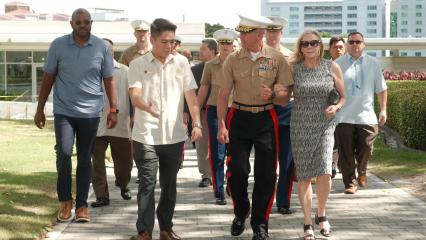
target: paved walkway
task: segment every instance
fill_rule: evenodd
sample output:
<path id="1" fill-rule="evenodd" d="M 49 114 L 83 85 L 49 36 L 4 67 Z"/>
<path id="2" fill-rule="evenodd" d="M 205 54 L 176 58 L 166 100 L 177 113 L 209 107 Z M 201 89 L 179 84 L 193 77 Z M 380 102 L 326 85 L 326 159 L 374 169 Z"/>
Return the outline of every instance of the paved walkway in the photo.
<path id="1" fill-rule="evenodd" d="M 328 215 L 334 231 L 331 239 L 351 239 L 355 240 L 370 239 L 426 239 L 426 203 L 384 181 L 373 175 L 368 176 L 369 183 L 367 188 L 359 191 L 354 195 L 343 195 L 343 186 L 339 174 L 333 182 L 333 189 L 328 204 Z M 252 233 L 248 221 L 245 222 L 248 229 L 239 237 L 231 237 L 229 231 L 233 217 L 232 204 L 229 198 L 226 206 L 215 206 L 211 188 L 197 188 L 200 177 L 198 171 L 195 150 L 186 150 L 184 168 L 180 170 L 178 178 L 178 197 L 174 219 L 174 230 L 186 240 L 196 240 L 213 239 L 217 240 L 232 239 L 251 240 Z M 50 239 L 86 239 L 127 239 L 136 234 L 135 222 L 137 217 L 136 190 L 135 178 L 132 178 L 130 187 L 133 194 L 132 200 L 128 201 L 122 200 L 118 188 L 114 186 L 113 169 L 108 169 L 111 200 L 111 206 L 100 208 L 90 208 L 91 222 L 86 224 L 69 223 L 56 225 L 50 235 Z M 271 239 L 301 239 L 303 219 L 301 209 L 296 195 L 293 191 L 292 203 L 297 212 L 292 215 L 281 215 L 276 213 L 275 205 L 270 217 L 269 230 Z M 159 239 L 158 225 L 156 225 L 153 234 L 154 239 Z M 317 238 L 321 236 L 317 227 L 315 231 Z M 92 194 L 88 202 L 94 201 L 94 194 Z M 159 188 L 157 184 L 156 195 L 158 199 Z M 133 176 L 137 176 L 134 168 Z"/>

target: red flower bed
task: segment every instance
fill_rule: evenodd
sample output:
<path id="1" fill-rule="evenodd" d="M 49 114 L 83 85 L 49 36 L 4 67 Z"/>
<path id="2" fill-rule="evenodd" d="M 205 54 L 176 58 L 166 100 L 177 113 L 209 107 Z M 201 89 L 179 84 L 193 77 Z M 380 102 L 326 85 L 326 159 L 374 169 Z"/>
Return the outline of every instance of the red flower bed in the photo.
<path id="1" fill-rule="evenodd" d="M 382 72 L 386 80 L 426 80 L 426 71 L 421 72 L 419 71 L 412 71 L 414 72 L 406 71 L 394 72 L 386 70 Z"/>

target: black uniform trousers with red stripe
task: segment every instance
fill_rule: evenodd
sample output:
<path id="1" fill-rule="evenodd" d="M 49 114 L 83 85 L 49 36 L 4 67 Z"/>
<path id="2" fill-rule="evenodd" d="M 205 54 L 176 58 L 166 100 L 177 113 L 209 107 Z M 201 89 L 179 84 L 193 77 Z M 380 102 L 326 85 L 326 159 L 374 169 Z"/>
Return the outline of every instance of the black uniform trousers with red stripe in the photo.
<path id="1" fill-rule="evenodd" d="M 229 136 L 229 142 L 227 156 L 227 192 L 231 196 L 233 203 L 235 216 L 243 218 L 248 215 L 250 208 L 250 203 L 247 190 L 248 184 L 248 179 L 251 168 L 249 160 L 251 150 L 253 146 L 255 150 L 254 173 L 254 186 L 252 195 L 251 226 L 254 232 L 261 228 L 268 231 L 268 221 L 274 198 L 276 179 L 278 139 L 278 120 L 274 109 L 254 113 L 231 108 L 228 114 L 227 121 Z"/>

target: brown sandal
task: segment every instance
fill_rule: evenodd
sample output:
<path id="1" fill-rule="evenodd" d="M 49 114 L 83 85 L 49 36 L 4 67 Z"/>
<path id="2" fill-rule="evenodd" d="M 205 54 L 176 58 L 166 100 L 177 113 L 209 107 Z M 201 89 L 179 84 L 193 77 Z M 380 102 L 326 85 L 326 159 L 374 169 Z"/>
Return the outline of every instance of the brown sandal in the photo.
<path id="1" fill-rule="evenodd" d="M 315 240 L 314 231 L 314 226 L 310 224 L 304 224 L 304 235 L 303 239 L 306 240 Z"/>
<path id="2" fill-rule="evenodd" d="M 320 229 L 320 233 L 325 237 L 330 237 L 332 232 L 330 227 L 330 223 L 329 225 L 329 229 L 325 229 L 325 228 Z M 315 223 L 318 225 L 323 222 L 328 222 L 328 220 L 326 216 L 320 217 L 319 218 L 317 213 L 315 216 Z"/>

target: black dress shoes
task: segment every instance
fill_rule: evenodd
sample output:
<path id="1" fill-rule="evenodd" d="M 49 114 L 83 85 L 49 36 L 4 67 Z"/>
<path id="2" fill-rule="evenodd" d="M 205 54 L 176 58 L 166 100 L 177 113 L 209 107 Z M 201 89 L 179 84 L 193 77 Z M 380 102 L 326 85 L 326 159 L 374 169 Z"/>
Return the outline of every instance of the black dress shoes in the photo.
<path id="1" fill-rule="evenodd" d="M 294 210 L 290 209 L 291 208 L 279 207 L 277 211 L 279 211 L 277 212 L 284 215 L 293 214 L 294 212 Z"/>
<path id="2" fill-rule="evenodd" d="M 204 179 L 200 179 L 202 180 L 200 181 L 198 186 L 201 187 L 208 187 L 212 185 L 212 183 L 210 179 L 211 178 L 202 178 Z"/>
<path id="3" fill-rule="evenodd" d="M 132 198 L 130 190 L 127 188 L 123 188 L 125 189 L 121 189 L 121 195 L 124 200 L 130 200 Z"/>
<path id="4" fill-rule="evenodd" d="M 247 219 L 249 215 L 249 211 L 244 218 L 241 218 L 236 216 L 233 221 L 231 227 L 231 235 L 234 236 L 238 236 L 242 234 L 244 232 L 245 228 L 245 223 L 246 217 Z"/>
<path id="5" fill-rule="evenodd" d="M 226 199 L 223 197 L 218 197 L 220 198 L 216 198 L 216 205 L 226 205 L 227 203 Z"/>
<path id="6" fill-rule="evenodd" d="M 252 239 L 253 240 L 268 240 L 270 239 L 268 235 L 269 234 L 263 231 L 257 231 L 259 232 L 254 232 Z"/>
<path id="7" fill-rule="evenodd" d="M 110 200 L 107 198 L 102 197 L 100 198 L 96 198 L 96 201 L 91 203 L 91 205 L 93 208 L 106 206 L 110 204 Z"/>

